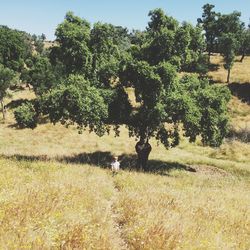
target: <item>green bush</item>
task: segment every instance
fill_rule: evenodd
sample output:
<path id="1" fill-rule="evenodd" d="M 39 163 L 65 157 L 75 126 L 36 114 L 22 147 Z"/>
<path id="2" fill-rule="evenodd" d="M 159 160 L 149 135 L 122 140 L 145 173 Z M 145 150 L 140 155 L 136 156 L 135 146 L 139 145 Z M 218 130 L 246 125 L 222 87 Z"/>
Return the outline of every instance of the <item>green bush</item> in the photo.
<path id="1" fill-rule="evenodd" d="M 16 122 L 20 128 L 35 128 L 37 124 L 37 113 L 33 104 L 29 102 L 25 103 L 22 104 L 22 105 L 15 109 L 14 113 Z"/>

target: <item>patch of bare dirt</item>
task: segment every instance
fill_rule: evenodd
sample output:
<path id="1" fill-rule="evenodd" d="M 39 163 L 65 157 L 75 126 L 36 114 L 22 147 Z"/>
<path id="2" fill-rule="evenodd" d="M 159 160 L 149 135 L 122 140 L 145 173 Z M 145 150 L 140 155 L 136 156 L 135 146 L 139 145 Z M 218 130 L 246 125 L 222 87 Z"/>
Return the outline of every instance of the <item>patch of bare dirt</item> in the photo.
<path id="1" fill-rule="evenodd" d="M 202 174 L 206 175 L 221 176 L 221 177 L 230 176 L 230 173 L 222 169 L 209 165 L 194 165 L 190 166 L 190 167 L 195 170 L 194 173 Z"/>

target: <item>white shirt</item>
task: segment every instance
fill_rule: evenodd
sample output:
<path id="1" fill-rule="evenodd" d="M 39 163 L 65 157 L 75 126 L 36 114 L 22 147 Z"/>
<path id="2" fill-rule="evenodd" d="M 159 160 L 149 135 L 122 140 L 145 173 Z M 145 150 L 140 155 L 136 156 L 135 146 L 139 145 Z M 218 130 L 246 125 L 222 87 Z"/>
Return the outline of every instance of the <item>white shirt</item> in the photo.
<path id="1" fill-rule="evenodd" d="M 114 161 L 111 163 L 111 167 L 112 171 L 118 171 L 120 167 L 120 163 L 118 161 Z"/>

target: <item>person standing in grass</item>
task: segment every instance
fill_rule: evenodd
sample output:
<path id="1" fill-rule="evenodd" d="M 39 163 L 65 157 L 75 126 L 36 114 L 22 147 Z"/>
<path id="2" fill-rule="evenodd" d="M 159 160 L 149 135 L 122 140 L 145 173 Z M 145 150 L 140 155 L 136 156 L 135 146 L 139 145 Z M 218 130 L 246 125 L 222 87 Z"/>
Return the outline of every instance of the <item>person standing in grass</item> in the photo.
<path id="1" fill-rule="evenodd" d="M 118 172 L 120 168 L 120 162 L 118 161 L 118 157 L 116 156 L 114 156 L 112 161 L 111 164 L 111 168 L 113 175 L 113 176 L 118 173 Z"/>

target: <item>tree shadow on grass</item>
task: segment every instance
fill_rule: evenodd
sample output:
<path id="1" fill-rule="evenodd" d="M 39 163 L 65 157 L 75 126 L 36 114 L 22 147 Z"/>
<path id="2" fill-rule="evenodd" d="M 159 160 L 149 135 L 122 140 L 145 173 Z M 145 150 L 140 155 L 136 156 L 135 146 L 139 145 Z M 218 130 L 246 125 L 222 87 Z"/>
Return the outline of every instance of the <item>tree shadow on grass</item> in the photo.
<path id="1" fill-rule="evenodd" d="M 110 168 L 110 166 L 113 156 L 111 152 L 96 151 L 92 153 L 83 153 L 75 155 L 69 156 L 65 156 L 49 157 L 46 155 L 33 156 L 16 154 L 8 156 L 4 155 L 0 155 L 0 157 L 11 159 L 21 160 L 28 161 L 54 161 L 66 163 L 81 164 L 88 164 L 94 166 L 100 167 L 106 169 Z M 135 154 L 122 154 L 119 158 L 121 169 L 125 170 L 143 172 L 156 174 L 163 175 L 167 175 L 172 170 L 181 170 L 191 172 L 196 172 L 196 170 L 187 165 L 181 164 L 177 162 L 170 162 L 158 160 L 149 160 L 147 169 L 141 170 L 136 167 L 137 157 Z"/>
<path id="2" fill-rule="evenodd" d="M 246 103 L 250 104 L 250 83 L 246 83 L 248 82 L 244 83 L 232 83 L 228 85 L 229 88 L 232 94 L 236 96 L 244 102 L 248 102 Z"/>
<path id="3" fill-rule="evenodd" d="M 10 109 L 14 109 L 23 104 L 26 103 L 30 102 L 30 100 L 26 99 L 17 99 L 19 100 L 14 100 L 10 101 L 7 105 L 6 103 L 6 108 Z"/>
<path id="4" fill-rule="evenodd" d="M 209 71 L 218 71 L 218 70 L 220 66 L 219 64 L 209 63 L 208 67 Z"/>
<path id="5" fill-rule="evenodd" d="M 187 165 L 182 164 L 177 162 L 170 162 L 152 159 L 153 160 L 148 160 L 148 165 L 146 169 L 141 170 L 136 167 L 137 159 L 137 155 L 133 154 L 125 154 L 121 155 L 121 168 L 123 169 L 140 171 L 149 173 L 153 173 L 163 175 L 168 175 L 168 173 L 172 170 L 178 169 L 181 170 L 192 172 L 196 172 L 196 170 Z"/>
<path id="6" fill-rule="evenodd" d="M 246 127 L 241 128 L 237 130 L 235 128 L 231 128 L 228 133 L 227 138 L 233 140 L 238 140 L 244 143 L 250 143 L 250 128 L 246 126 Z"/>

